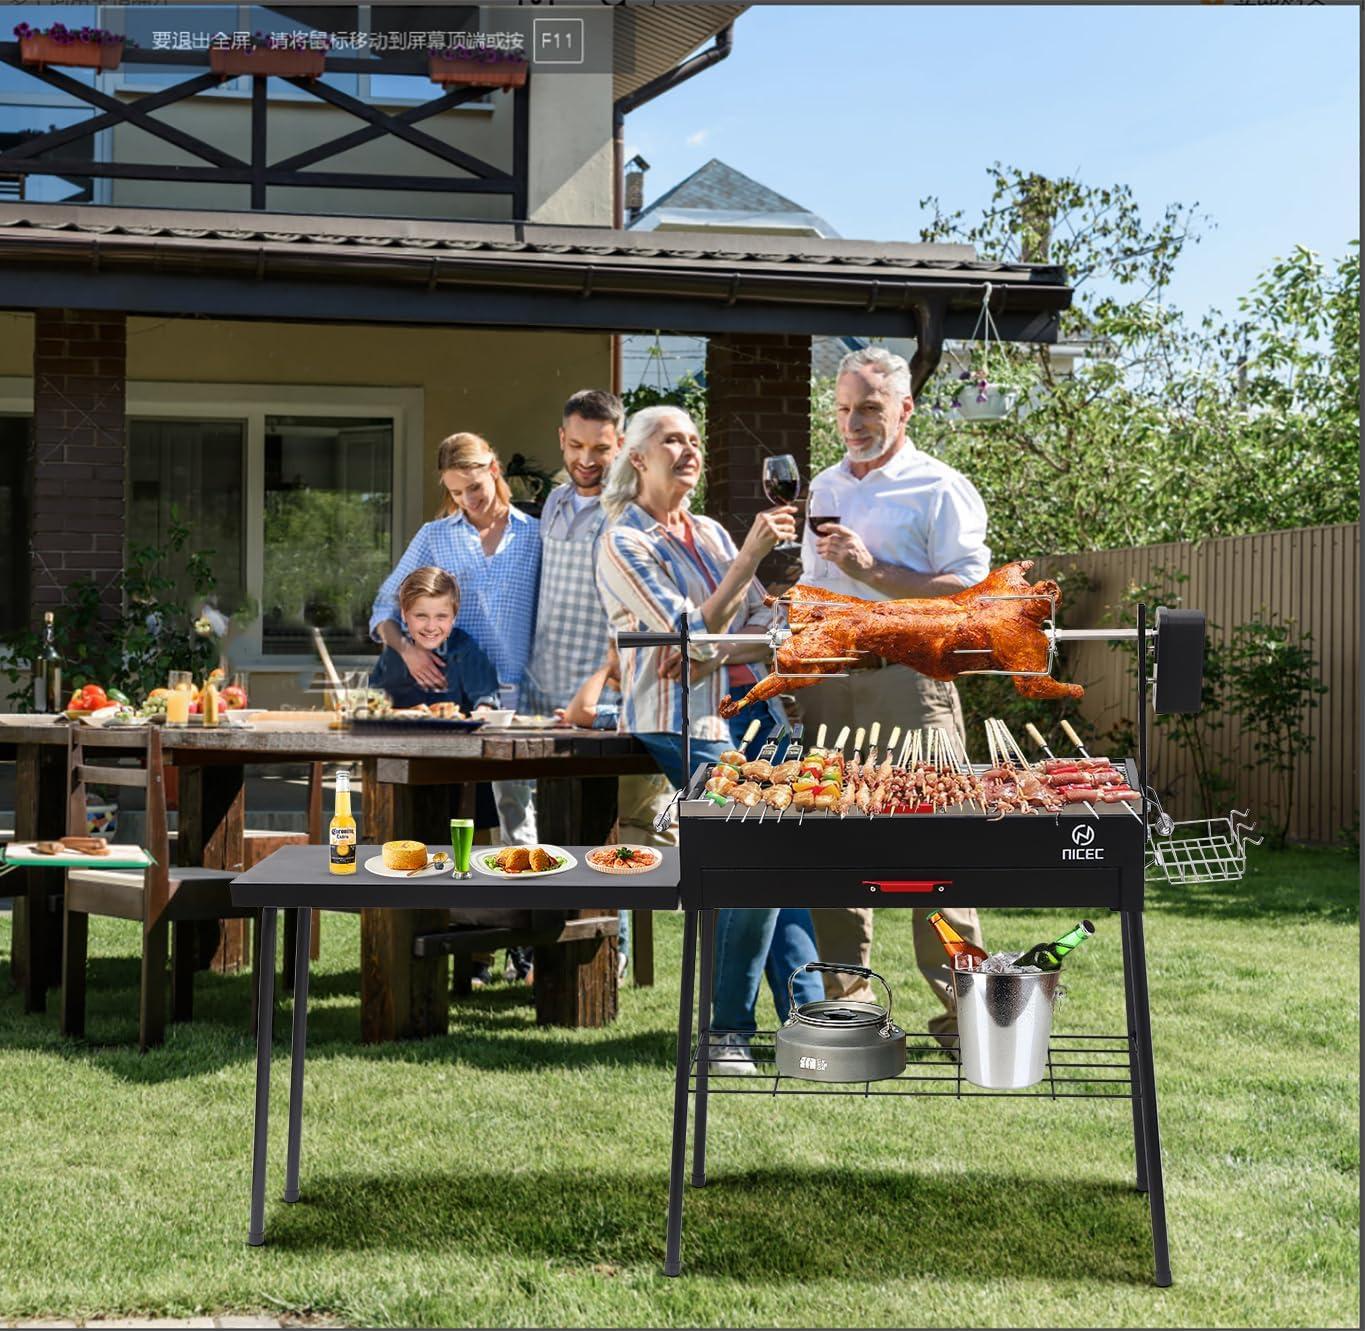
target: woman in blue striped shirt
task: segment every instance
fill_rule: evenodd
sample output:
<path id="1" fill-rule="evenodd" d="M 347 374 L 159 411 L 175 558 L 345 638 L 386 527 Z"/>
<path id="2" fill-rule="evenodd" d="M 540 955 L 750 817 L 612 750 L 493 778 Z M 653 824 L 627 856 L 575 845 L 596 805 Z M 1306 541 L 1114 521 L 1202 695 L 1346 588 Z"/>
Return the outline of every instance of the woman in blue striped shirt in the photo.
<path id="1" fill-rule="evenodd" d="M 678 407 L 651 407 L 638 412 L 628 422 L 623 445 L 607 476 L 601 501 L 608 518 L 598 547 L 598 585 L 615 631 L 671 631 L 684 614 L 694 632 L 754 634 L 753 645 L 692 643 L 691 762 L 713 764 L 736 740 L 719 710 L 730 670 L 766 659 L 771 652 L 764 634 L 771 618 L 754 575 L 762 559 L 780 541 L 794 538 L 794 508 L 785 505 L 759 514 L 739 549 L 719 522 L 690 512 L 690 498 L 701 476 L 702 446 L 695 423 Z M 749 1037 L 756 1029 L 755 1006 L 761 980 L 766 972 L 780 1022 L 787 1017 L 787 976 L 817 957 L 809 910 L 721 910 L 717 913 L 713 999 L 714 1058 L 724 1059 L 730 1072 L 754 1072 Z M 682 694 L 676 665 L 663 648 L 620 651 L 622 706 L 620 728 L 639 739 L 676 787 L 688 780 L 681 761 Z M 803 970 L 793 983 L 797 1004 L 821 1000 L 824 989 L 816 976 Z M 748 683 L 727 681 L 742 692 Z"/>
<path id="2" fill-rule="evenodd" d="M 504 706 L 515 707 L 530 651 L 535 623 L 541 552 L 538 522 L 514 506 L 497 457 L 486 440 L 472 433 L 453 433 L 438 448 L 437 467 L 445 493 L 437 519 L 422 526 L 377 594 L 370 622 L 371 636 L 399 654 L 417 684 L 434 689 L 444 687 L 444 664 L 404 636 L 396 592 L 405 577 L 417 568 L 436 565 L 454 576 L 462 592 L 456 626 L 468 634 L 490 659 L 496 669 Z M 536 834 L 532 781 L 492 782 L 504 839 L 521 844 L 535 844 Z"/>

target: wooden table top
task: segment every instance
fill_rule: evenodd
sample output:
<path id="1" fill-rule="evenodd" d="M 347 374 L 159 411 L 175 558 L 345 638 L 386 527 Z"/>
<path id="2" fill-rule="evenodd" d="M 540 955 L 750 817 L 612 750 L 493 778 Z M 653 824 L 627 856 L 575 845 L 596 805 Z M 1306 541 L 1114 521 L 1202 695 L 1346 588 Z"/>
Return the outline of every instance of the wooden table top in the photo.
<path id="1" fill-rule="evenodd" d="M 191 764 L 195 757 L 239 758 L 244 762 L 385 759 L 420 759 L 492 762 L 581 759 L 625 760 L 639 765 L 645 751 L 632 736 L 606 731 L 561 727 L 537 729 L 487 727 L 469 732 L 441 730 L 426 734 L 405 731 L 363 731 L 328 728 L 329 714 L 319 714 L 313 726 L 304 714 L 288 722 L 261 721 L 248 726 L 190 727 L 160 727 L 163 750 L 184 754 Z M 70 722 L 40 719 L 32 714 L 0 714 L 0 746 L 65 744 Z M 87 735 L 96 728 L 82 727 Z"/>

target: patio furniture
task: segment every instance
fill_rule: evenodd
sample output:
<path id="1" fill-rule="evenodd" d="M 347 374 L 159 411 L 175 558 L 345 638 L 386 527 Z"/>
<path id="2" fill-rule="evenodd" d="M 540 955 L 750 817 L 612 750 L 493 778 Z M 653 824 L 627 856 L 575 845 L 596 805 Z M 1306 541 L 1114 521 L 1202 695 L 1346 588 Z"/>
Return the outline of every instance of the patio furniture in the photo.
<path id="1" fill-rule="evenodd" d="M 311 909 L 360 910 L 382 916 L 415 912 L 438 914 L 460 907 L 492 907 L 532 911 L 565 911 L 581 901 L 597 902 L 599 915 L 609 911 L 612 924 L 616 909 L 673 910 L 678 904 L 679 851 L 663 846 L 661 864 L 651 873 L 617 880 L 597 873 L 583 863 L 588 846 L 570 845 L 565 847 L 579 862 L 573 870 L 550 877 L 515 882 L 478 877 L 458 882 L 448 877 L 413 879 L 380 878 L 361 869 L 353 876 L 339 877 L 329 873 L 326 858 L 313 847 L 285 847 L 235 880 L 230 891 L 237 908 L 261 911 L 263 950 L 273 950 L 279 909 L 297 915 L 286 1175 L 283 1201 L 299 1202 L 303 1081 L 306 1051 L 309 922 Z M 265 1242 L 265 1189 L 274 999 L 273 967 L 260 968 L 257 1007 L 266 1017 L 258 1024 L 252 1176 L 248 1242 L 255 1247 Z M 357 846 L 359 864 L 380 853 L 379 844 Z"/>
<path id="2" fill-rule="evenodd" d="M 519 777 L 539 778 L 540 836 L 558 845 L 606 842 L 615 819 L 616 777 L 656 771 L 646 752 L 629 736 L 567 728 L 409 734 L 329 729 L 326 718 L 300 715 L 286 724 L 260 720 L 250 727 L 166 728 L 161 732 L 162 753 L 180 774 L 179 829 L 173 848 L 179 863 L 239 871 L 243 866 L 245 765 L 343 763 L 365 765 L 364 836 L 375 841 L 418 835 L 422 827 L 444 827 L 445 785 Z M 443 956 L 418 957 L 414 951 L 417 934 L 443 931 L 449 924 L 443 912 L 421 918 L 416 911 L 362 911 L 361 965 L 362 1037 L 368 1043 L 442 1033 L 448 1028 L 449 996 Z M 618 986 L 613 954 L 604 937 L 579 938 L 543 947 L 537 955 L 535 987 L 541 1019 L 571 1026 L 595 1021 Z M 13 751 L 23 772 L 39 772 L 63 756 L 71 727 L 28 716 L 0 714 L 0 752 Z M 54 783 L 33 782 L 19 803 L 17 829 L 20 837 L 60 835 L 65 826 L 64 767 Z M 26 1011 L 43 1010 L 46 984 L 59 970 L 26 971 L 29 956 L 43 957 L 42 915 L 16 911 L 15 970 L 25 978 Z"/>
<path id="3" fill-rule="evenodd" d="M 146 844 L 153 863 L 146 871 L 105 871 L 96 866 L 68 871 L 63 912 L 63 954 L 60 1029 L 64 1036 L 81 1036 L 85 1033 L 88 920 L 91 914 L 137 921 L 142 925 L 141 972 L 139 991 L 139 1048 L 144 1051 L 164 1041 L 166 1017 L 166 963 L 171 949 L 171 1020 L 188 1021 L 193 1013 L 193 975 L 197 967 L 196 923 L 253 916 L 254 912 L 233 906 L 228 888 L 235 871 L 182 865 L 171 869 L 165 802 L 161 732 L 155 726 L 133 731 L 72 730 L 68 750 L 68 828 L 73 832 L 84 832 L 86 783 L 143 789 L 146 793 Z M 87 762 L 86 749 L 98 750 L 96 758 L 133 757 L 135 766 Z"/>

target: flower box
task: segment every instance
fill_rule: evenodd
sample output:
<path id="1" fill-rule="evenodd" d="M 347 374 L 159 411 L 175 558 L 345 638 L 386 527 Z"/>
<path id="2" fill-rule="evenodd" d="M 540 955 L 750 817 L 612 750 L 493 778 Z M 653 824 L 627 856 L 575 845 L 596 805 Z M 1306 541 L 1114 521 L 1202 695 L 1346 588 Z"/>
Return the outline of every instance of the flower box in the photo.
<path id="1" fill-rule="evenodd" d="M 20 37 L 21 63 L 41 68 L 48 65 L 91 68 L 103 70 L 117 69 L 121 63 L 124 47 L 123 41 L 73 40 L 62 40 L 47 34 L 34 34 Z"/>
<path id="2" fill-rule="evenodd" d="M 213 71 L 225 77 L 244 75 L 315 79 L 321 77 L 325 70 L 326 49 L 253 46 L 248 48 L 209 47 L 210 65 Z"/>
<path id="3" fill-rule="evenodd" d="M 509 88 L 524 86 L 527 80 L 528 64 L 524 59 L 490 58 L 477 55 L 449 56 L 432 53 L 429 57 L 429 77 L 432 82 L 443 85 L 451 84 Z"/>

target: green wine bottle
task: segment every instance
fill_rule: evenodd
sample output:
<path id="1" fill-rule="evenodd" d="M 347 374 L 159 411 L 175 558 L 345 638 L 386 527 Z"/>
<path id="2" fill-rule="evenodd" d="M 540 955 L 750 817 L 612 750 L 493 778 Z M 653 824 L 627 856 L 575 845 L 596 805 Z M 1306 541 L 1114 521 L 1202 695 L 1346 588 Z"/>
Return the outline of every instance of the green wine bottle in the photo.
<path id="1" fill-rule="evenodd" d="M 1050 943 L 1041 943 L 1028 950 L 1011 963 L 1015 967 L 1033 966 L 1044 972 L 1052 972 L 1060 969 L 1063 958 L 1077 947 L 1094 932 L 1094 927 L 1089 920 L 1083 920 L 1072 930 Z"/>

